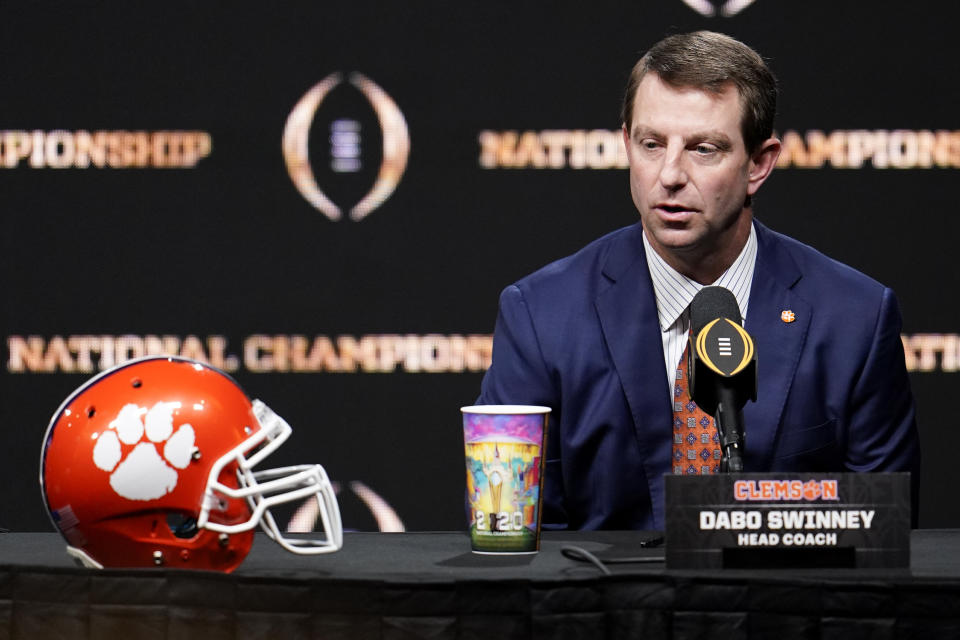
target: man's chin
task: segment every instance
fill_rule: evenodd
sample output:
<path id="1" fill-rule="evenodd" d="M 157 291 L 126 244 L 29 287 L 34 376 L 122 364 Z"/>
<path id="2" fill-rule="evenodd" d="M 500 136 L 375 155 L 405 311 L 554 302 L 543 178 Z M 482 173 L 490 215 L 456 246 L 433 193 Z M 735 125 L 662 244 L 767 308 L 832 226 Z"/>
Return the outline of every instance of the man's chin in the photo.
<path id="1" fill-rule="evenodd" d="M 702 234 L 688 228 L 664 228 L 657 231 L 654 235 L 655 243 L 664 249 L 671 251 L 682 252 L 694 249 L 702 238 Z"/>

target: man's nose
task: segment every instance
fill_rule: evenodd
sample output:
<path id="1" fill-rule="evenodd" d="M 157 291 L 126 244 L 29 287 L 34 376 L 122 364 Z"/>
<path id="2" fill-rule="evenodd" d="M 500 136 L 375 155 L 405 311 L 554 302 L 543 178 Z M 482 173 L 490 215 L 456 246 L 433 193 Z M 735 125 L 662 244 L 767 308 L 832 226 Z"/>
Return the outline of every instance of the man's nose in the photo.
<path id="1" fill-rule="evenodd" d="M 684 149 L 675 147 L 668 147 L 663 157 L 663 162 L 660 169 L 659 180 L 662 186 L 667 190 L 674 191 L 685 185 L 688 179 L 686 167 Z"/>

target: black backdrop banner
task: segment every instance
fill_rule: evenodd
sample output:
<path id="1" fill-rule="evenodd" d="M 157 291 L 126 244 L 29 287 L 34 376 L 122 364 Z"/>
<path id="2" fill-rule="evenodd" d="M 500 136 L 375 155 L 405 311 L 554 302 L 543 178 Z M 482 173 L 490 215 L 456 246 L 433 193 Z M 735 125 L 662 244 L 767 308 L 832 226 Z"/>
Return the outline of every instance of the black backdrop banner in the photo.
<path id="1" fill-rule="evenodd" d="M 960 434 L 948 411 L 960 363 L 955 241 L 960 224 L 954 192 L 960 166 L 960 89 L 954 79 L 960 44 L 954 33 L 960 10 L 944 3 L 858 3 L 709 0 L 601 3 L 566 12 L 542 3 L 444 2 L 389 3 L 354 0 L 284 3 L 256 8 L 220 3 L 4 3 L 0 8 L 0 201 L 2 208 L 3 369 L 0 378 L 0 526 L 18 530 L 48 530 L 37 481 L 40 444 L 51 415 L 62 400 L 88 377 L 128 357 L 170 352 L 203 359 L 230 372 L 251 396 L 263 399 L 295 428 L 275 463 L 320 462 L 337 483 L 348 529 L 458 529 L 465 528 L 463 451 L 459 407 L 474 402 L 487 365 L 499 291 L 517 278 L 638 217 L 629 196 L 618 118 L 622 87 L 637 56 L 665 34 L 701 28 L 723 31 L 752 45 L 770 61 L 782 88 L 777 124 L 786 151 L 756 201 L 757 218 L 894 287 L 903 305 L 905 351 L 918 404 L 924 461 L 920 523 L 926 527 L 960 527 L 960 505 L 947 489 Z"/>

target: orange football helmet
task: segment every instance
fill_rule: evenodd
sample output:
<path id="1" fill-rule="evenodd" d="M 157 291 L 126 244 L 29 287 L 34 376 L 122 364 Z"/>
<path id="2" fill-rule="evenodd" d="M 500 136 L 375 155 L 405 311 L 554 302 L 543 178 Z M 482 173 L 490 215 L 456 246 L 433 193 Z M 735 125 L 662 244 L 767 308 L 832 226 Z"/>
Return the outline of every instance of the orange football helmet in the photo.
<path id="1" fill-rule="evenodd" d="M 263 470 L 253 470 L 291 435 L 291 427 L 259 400 L 251 400 L 230 376 L 208 365 L 184 358 L 150 357 L 130 361 L 97 375 L 73 392 L 54 413 L 43 442 L 40 469 L 41 491 L 52 522 L 68 542 L 67 552 L 89 567 L 146 567 L 157 566 L 232 571 L 245 559 L 252 545 L 254 528 L 259 524 L 270 538 L 292 553 L 313 554 L 336 551 L 342 544 L 342 529 L 336 496 L 321 465 L 303 465 Z M 276 505 L 315 497 L 326 537 L 319 539 L 290 538 L 283 536 L 271 510 Z"/>

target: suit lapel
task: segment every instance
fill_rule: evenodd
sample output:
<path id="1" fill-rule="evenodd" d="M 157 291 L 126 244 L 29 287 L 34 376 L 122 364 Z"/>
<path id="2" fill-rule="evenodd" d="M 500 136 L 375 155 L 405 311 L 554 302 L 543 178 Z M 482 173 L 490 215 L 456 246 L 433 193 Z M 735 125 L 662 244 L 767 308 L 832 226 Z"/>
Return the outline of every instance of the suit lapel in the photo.
<path id="1" fill-rule="evenodd" d="M 794 293 L 793 287 L 803 275 L 778 236 L 756 222 L 758 251 L 745 327 L 755 342 L 758 361 L 758 381 L 757 402 L 748 402 L 744 409 L 746 465 L 748 470 L 769 469 L 783 411 L 795 374 L 810 324 L 812 312 L 810 305 Z M 788 322 L 781 316 L 785 312 L 792 312 L 794 319 Z"/>
<path id="2" fill-rule="evenodd" d="M 602 272 L 610 282 L 609 287 L 599 294 L 595 303 L 605 340 L 629 405 L 649 487 L 651 502 L 656 522 L 663 524 L 663 474 L 671 472 L 671 421 L 672 415 L 665 369 L 661 335 L 652 285 L 646 263 L 639 223 L 633 233 L 626 234 L 612 247 Z"/>

